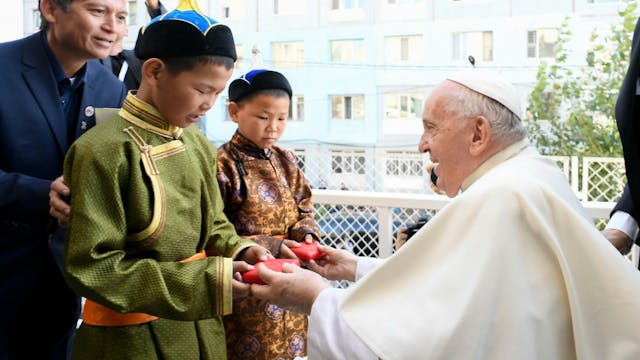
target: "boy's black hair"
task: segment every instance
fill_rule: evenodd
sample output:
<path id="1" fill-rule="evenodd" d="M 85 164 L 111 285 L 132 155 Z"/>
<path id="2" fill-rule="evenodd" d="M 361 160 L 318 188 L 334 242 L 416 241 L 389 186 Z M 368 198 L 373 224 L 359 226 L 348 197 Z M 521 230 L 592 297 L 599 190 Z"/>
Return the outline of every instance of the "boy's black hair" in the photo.
<path id="1" fill-rule="evenodd" d="M 234 68 L 234 61 L 230 57 L 217 55 L 200 55 L 196 56 L 173 57 L 165 58 L 160 58 L 165 64 L 170 74 L 176 75 L 184 71 L 192 70 L 196 65 L 201 64 L 205 65 L 207 64 L 211 64 L 224 66 L 228 71 Z"/>
<path id="2" fill-rule="evenodd" d="M 240 106 L 241 106 L 246 102 L 250 101 L 257 96 L 261 94 L 272 96 L 276 98 L 286 98 L 290 99 L 290 98 L 289 94 L 285 91 L 281 89 L 263 89 L 265 90 L 260 90 L 252 93 L 235 102 Z"/>

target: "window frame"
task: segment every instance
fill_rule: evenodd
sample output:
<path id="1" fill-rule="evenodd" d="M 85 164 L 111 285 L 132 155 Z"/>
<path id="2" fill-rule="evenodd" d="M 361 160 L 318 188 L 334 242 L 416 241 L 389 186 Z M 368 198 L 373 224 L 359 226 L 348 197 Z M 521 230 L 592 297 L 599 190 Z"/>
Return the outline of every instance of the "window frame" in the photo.
<path id="1" fill-rule="evenodd" d="M 493 30 L 483 30 L 481 31 L 464 31 L 452 32 L 451 35 L 452 47 L 451 45 L 452 52 L 451 57 L 453 61 L 467 61 L 468 57 L 472 55 L 477 61 L 480 60 L 484 62 L 494 62 L 494 51 Z M 482 56 L 480 59 L 477 54 L 470 54 L 468 46 L 463 49 L 463 45 L 468 43 L 467 37 L 472 34 L 480 34 L 482 37 Z M 489 40 L 489 50 L 487 47 L 487 37 Z M 487 49 L 489 51 L 489 56 L 487 56 Z M 459 57 L 455 56 L 459 53 Z"/>
<path id="2" fill-rule="evenodd" d="M 271 50 L 272 64 L 274 68 L 283 68 L 300 67 L 304 66 L 304 40 L 293 40 L 291 41 L 277 41 L 271 43 Z M 292 45 L 297 44 L 300 46 L 294 46 L 291 51 L 294 59 L 290 60 L 289 61 L 286 46 L 288 45 Z M 276 59 L 276 55 L 280 55 L 284 55 L 284 59 Z M 279 52 L 276 51 L 275 47 L 279 47 Z"/>
<path id="3" fill-rule="evenodd" d="M 330 99 L 331 113 L 331 119 L 337 121 L 363 121 L 365 118 L 365 98 L 364 94 L 335 94 L 333 95 L 329 95 Z M 335 117 L 335 106 L 339 104 L 334 104 L 334 100 L 338 100 L 338 98 L 342 98 L 342 111 L 343 117 Z M 361 99 L 361 104 L 354 104 L 354 99 Z M 355 112 L 361 112 L 361 117 L 354 117 Z M 359 108 L 355 109 L 356 105 Z M 349 117 L 346 115 L 350 115 Z"/>

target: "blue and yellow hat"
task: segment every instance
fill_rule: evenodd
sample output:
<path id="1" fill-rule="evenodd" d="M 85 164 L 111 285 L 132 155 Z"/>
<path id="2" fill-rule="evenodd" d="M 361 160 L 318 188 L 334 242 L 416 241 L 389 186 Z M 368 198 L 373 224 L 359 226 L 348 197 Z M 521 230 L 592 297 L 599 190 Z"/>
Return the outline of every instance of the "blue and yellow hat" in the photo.
<path id="1" fill-rule="evenodd" d="M 139 59 L 181 57 L 207 55 L 215 55 L 228 57 L 236 61 L 237 57 L 232 32 L 228 27 L 203 14 L 200 10 L 195 0 L 180 0 L 176 9 L 153 19 L 145 26 L 140 29 L 135 48 L 135 54 Z"/>
<path id="2" fill-rule="evenodd" d="M 278 72 L 262 69 L 257 69 L 249 72 L 231 82 L 228 92 L 229 96 L 229 101 L 237 102 L 250 95 L 263 90 L 279 89 L 285 91 L 289 96 L 290 99 L 292 95 L 292 88 L 285 76 Z"/>

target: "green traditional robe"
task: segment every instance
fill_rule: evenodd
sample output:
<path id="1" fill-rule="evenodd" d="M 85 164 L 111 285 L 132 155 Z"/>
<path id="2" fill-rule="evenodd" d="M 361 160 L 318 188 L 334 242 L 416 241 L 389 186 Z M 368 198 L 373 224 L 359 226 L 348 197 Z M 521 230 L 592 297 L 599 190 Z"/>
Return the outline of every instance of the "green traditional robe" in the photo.
<path id="1" fill-rule="evenodd" d="M 65 253 L 65 275 L 70 286 L 81 295 L 118 312 L 140 312 L 158 316 L 158 320 L 139 325 L 112 327 L 81 325 L 75 341 L 73 357 L 81 359 L 222 359 L 226 358 L 225 337 L 221 316 L 230 313 L 232 308 L 232 260 L 240 251 L 255 243 L 239 237 L 223 212 L 223 204 L 215 176 L 216 151 L 196 127 L 182 129 L 172 126 L 151 106 L 142 102 L 130 93 L 117 117 L 99 124 L 76 141 L 70 149 L 65 160 L 64 177 L 71 190 L 71 213 Z M 186 263 L 179 262 L 204 249 L 208 258 Z"/>

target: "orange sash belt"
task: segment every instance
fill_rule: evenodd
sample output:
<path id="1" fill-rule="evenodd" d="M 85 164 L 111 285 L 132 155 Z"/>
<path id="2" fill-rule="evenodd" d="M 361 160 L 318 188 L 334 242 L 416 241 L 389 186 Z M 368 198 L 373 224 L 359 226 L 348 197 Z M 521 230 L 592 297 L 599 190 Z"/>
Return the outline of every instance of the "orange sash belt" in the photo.
<path id="1" fill-rule="evenodd" d="M 89 299 L 86 299 L 83 309 L 83 322 L 90 325 L 107 327 L 124 326 L 136 325 L 150 322 L 158 319 L 158 317 L 143 313 L 120 313 L 97 303 Z M 206 258 L 206 254 L 204 250 L 179 262 L 184 263 Z"/>

